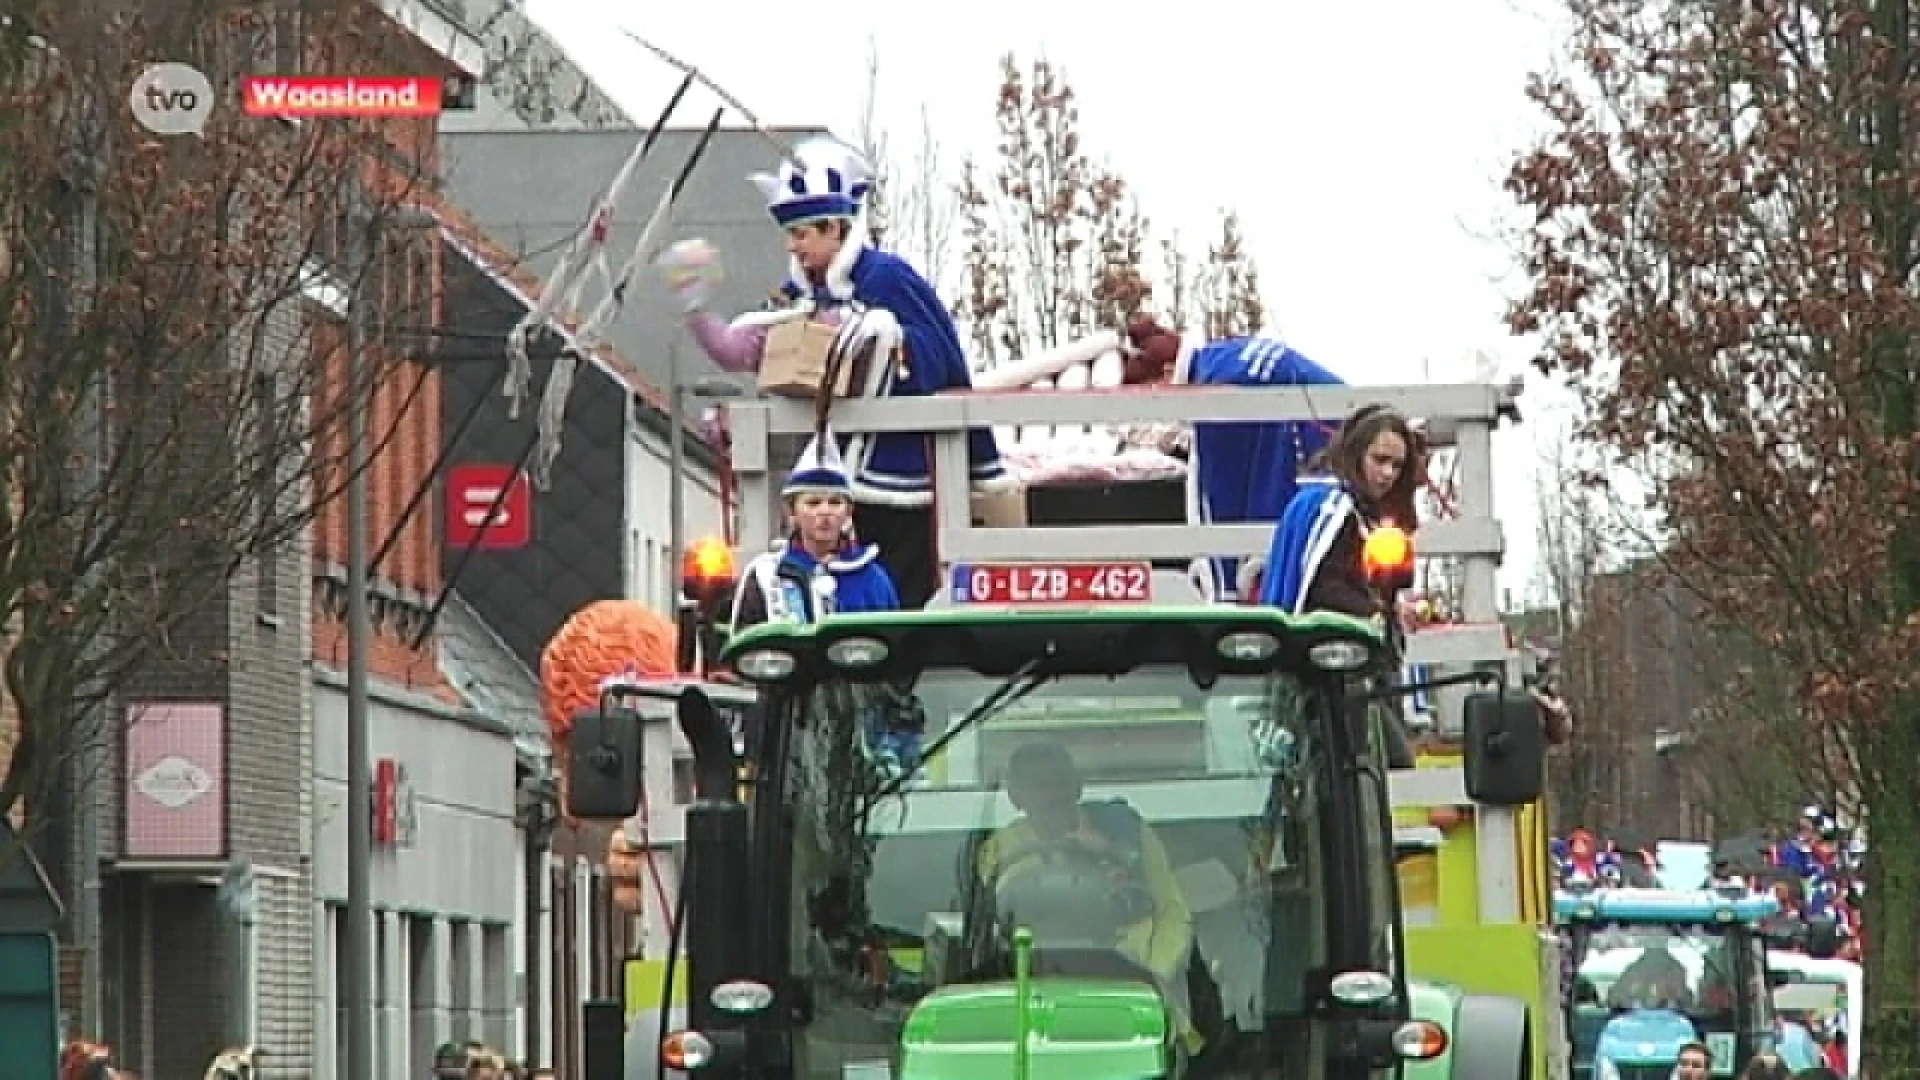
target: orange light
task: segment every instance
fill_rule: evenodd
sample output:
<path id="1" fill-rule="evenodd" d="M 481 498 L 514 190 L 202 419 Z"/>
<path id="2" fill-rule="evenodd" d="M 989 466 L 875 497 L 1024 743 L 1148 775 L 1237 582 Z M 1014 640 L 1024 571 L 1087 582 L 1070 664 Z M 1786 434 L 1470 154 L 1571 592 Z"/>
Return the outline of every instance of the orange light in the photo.
<path id="1" fill-rule="evenodd" d="M 1410 537 L 1404 530 L 1390 524 L 1384 524 L 1370 532 L 1363 545 L 1362 562 L 1364 573 L 1370 581 L 1390 580 L 1403 583 L 1410 582 L 1414 567 L 1414 552 Z"/>
<path id="2" fill-rule="evenodd" d="M 1403 1060 L 1430 1061 L 1444 1053 L 1449 1045 L 1446 1031 L 1438 1025 L 1427 1021 L 1413 1021 L 1402 1025 L 1395 1031 L 1392 1039 L 1395 1051 Z"/>
<path id="3" fill-rule="evenodd" d="M 713 1061 L 714 1049 L 711 1041 L 698 1031 L 684 1030 L 668 1034 L 661 1044 L 661 1061 L 667 1068 L 679 1071 L 694 1071 L 702 1068 Z"/>
<path id="4" fill-rule="evenodd" d="M 732 549 L 718 538 L 704 538 L 691 545 L 684 554 L 682 568 L 683 579 L 690 585 L 704 585 L 729 584 L 734 581 L 735 571 Z"/>

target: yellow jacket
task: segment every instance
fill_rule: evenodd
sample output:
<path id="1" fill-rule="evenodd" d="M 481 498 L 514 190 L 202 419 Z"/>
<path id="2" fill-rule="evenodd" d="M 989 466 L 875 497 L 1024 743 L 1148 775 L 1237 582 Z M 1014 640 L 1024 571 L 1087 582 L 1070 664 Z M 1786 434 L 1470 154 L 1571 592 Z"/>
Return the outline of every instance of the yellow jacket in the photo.
<path id="1" fill-rule="evenodd" d="M 1174 876 L 1166 851 L 1150 826 L 1140 822 L 1139 870 L 1152 899 L 1153 913 L 1122 931 L 1115 950 L 1171 985 L 1183 985 L 1193 935 L 1191 914 Z M 977 866 L 981 880 L 989 884 L 1037 856 L 1030 851 L 1042 841 L 1027 818 L 1022 818 L 997 831 L 981 845 Z M 1115 841 L 1094 826 L 1083 808 L 1078 826 L 1068 835 L 1089 852 L 1121 852 Z"/>

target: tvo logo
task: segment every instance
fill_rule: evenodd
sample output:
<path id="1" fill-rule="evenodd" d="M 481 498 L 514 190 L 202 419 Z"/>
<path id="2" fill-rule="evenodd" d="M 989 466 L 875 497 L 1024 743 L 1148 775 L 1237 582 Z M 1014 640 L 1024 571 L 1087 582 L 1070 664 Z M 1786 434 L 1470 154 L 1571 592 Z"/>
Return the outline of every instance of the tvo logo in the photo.
<path id="1" fill-rule="evenodd" d="M 129 97 L 129 104 L 137 121 L 149 131 L 162 135 L 200 134 L 208 122 L 214 105 L 214 91 L 206 76 L 189 65 L 169 62 L 149 65 L 134 82 Z"/>

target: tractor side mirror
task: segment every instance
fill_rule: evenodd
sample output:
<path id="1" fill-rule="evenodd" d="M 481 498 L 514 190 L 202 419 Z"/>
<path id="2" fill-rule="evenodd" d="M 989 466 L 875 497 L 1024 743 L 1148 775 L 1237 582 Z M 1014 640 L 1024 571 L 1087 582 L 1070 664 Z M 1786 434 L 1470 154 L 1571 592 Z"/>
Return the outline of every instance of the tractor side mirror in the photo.
<path id="1" fill-rule="evenodd" d="M 628 709 L 597 708 L 576 713 L 568 740 L 567 811 L 573 817 L 591 820 L 622 820 L 636 814 L 642 794 L 643 722 L 638 713 Z"/>
<path id="2" fill-rule="evenodd" d="M 1465 793 L 1476 802 L 1496 807 L 1519 807 L 1535 802 L 1543 793 L 1545 776 L 1545 735 L 1535 700 L 1525 692 L 1505 691 L 1471 693 L 1464 701 L 1465 769 Z"/>

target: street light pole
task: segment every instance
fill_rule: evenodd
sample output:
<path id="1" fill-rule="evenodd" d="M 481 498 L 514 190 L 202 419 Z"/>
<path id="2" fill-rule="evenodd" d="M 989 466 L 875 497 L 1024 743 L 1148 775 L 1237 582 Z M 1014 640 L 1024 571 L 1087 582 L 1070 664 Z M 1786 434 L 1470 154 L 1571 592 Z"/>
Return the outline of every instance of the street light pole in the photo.
<path id="1" fill-rule="evenodd" d="M 368 605 L 368 516 L 366 474 L 368 463 L 366 396 L 366 285 L 372 263 L 371 222 L 356 214 L 349 218 L 348 238 L 349 306 L 346 358 L 348 471 L 346 497 L 347 530 L 346 575 L 347 601 L 346 782 L 347 796 L 346 929 L 344 943 L 344 986 L 338 988 L 345 1005 L 345 1080 L 375 1080 L 372 1023 L 373 934 L 370 890 L 371 820 L 372 803 L 369 737 L 369 652 L 371 629 Z"/>
<path id="2" fill-rule="evenodd" d="M 668 568 L 677 568 L 686 548 L 685 522 L 685 408 L 679 345 L 677 340 L 669 343 L 670 504 Z M 680 584 L 676 579 L 670 586 L 673 608 L 677 611 L 680 602 Z"/>

